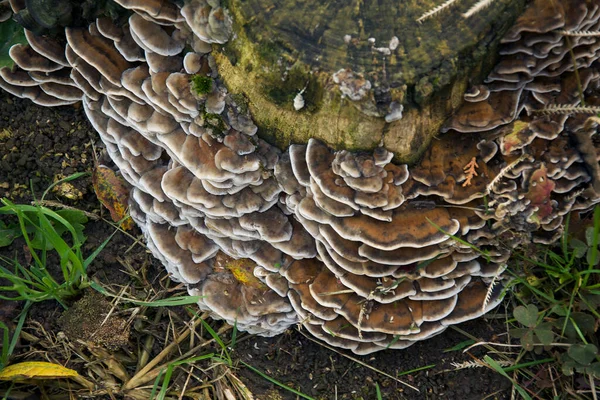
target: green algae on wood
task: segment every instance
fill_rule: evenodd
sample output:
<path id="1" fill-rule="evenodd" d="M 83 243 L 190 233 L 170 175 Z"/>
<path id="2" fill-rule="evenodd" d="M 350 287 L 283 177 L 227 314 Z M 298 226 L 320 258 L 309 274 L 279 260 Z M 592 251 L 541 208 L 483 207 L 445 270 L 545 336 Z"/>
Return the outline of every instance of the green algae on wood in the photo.
<path id="1" fill-rule="evenodd" d="M 228 0 L 225 4 L 234 20 L 234 38 L 215 52 L 220 73 L 231 92 L 244 94 L 262 137 L 283 148 L 292 143 L 306 143 L 310 137 L 320 138 L 336 149 L 369 150 L 381 144 L 395 153 L 397 161 L 412 162 L 418 158 L 442 124 L 462 102 L 462 95 L 470 83 L 476 83 L 489 72 L 495 57 L 497 42 L 521 11 L 524 0 L 499 0 L 479 14 L 465 20 L 461 15 L 471 4 L 458 5 L 420 24 L 416 21 L 423 13 L 439 4 L 432 0 L 405 2 L 383 0 L 376 2 L 354 1 Z M 384 117 L 400 104 L 403 108 L 403 119 L 386 122 Z M 368 90 L 359 91 L 355 86 L 368 80 Z M 294 100 L 301 94 L 301 109 L 294 109 Z M 350 81 L 334 82 L 335 73 Z"/>

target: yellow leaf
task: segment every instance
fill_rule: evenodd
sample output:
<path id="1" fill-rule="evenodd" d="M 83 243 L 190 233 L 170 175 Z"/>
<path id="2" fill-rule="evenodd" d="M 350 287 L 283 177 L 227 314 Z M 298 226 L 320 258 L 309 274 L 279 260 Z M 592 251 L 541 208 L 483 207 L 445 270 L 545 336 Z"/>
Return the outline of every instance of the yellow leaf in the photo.
<path id="1" fill-rule="evenodd" d="M 0 371 L 0 380 L 13 380 L 36 379 L 50 379 L 76 377 L 79 374 L 75 371 L 57 364 L 46 362 L 24 362 L 12 365 L 6 367 Z"/>
<path id="2" fill-rule="evenodd" d="M 219 251 L 216 258 L 216 263 L 217 267 L 221 267 L 230 271 L 235 279 L 243 285 L 258 289 L 267 289 L 269 288 L 256 277 L 254 276 L 253 272 L 257 264 L 250 259 L 234 259 Z"/>
<path id="3" fill-rule="evenodd" d="M 92 178 L 94 190 L 99 200 L 110 212 L 112 220 L 116 222 L 122 221 L 121 227 L 126 230 L 133 228 L 133 222 L 130 217 L 127 217 L 127 212 L 129 193 L 129 189 L 128 185 L 123 178 L 119 176 L 111 169 L 105 166 L 97 166 L 93 172 Z"/>

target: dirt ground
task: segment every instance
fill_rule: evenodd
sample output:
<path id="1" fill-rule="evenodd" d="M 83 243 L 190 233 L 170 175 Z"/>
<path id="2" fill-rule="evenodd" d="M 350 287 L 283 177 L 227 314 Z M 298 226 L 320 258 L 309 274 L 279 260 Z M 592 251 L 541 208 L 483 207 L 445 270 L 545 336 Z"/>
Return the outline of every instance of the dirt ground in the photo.
<path id="1" fill-rule="evenodd" d="M 280 382 L 316 399 L 376 399 L 376 382 L 380 387 L 383 399 L 510 399 L 510 382 L 486 367 L 457 369 L 454 365 L 475 360 L 484 355 L 482 347 L 468 353 L 447 350 L 468 339 L 465 335 L 451 329 L 427 341 L 419 343 L 405 350 L 390 350 L 363 357 L 349 355 L 356 360 L 349 359 L 310 340 L 294 329 L 274 338 L 251 337 L 238 343 L 232 351 L 234 362 L 242 360 Z M 81 109 L 76 107 L 46 108 L 39 107 L 26 100 L 17 99 L 0 92 L 0 197 L 7 197 L 16 202 L 31 202 L 31 189 L 39 196 L 54 180 L 81 171 L 90 171 L 94 164 L 92 146 L 101 147 L 98 137 L 87 121 Z M 156 274 L 162 267 L 140 246 L 133 246 L 133 238 L 118 233 L 88 271 L 101 282 L 124 283 L 128 278 L 117 258 L 126 252 L 130 265 L 144 265 Z M 100 205 L 93 192 L 91 177 L 87 177 L 73 181 L 73 187 L 59 193 L 50 193 L 49 199 L 90 212 L 99 212 Z M 299 397 L 278 387 L 240 364 L 235 372 L 247 386 L 257 399 L 295 399 Z M 505 331 L 501 309 L 497 319 L 475 321 L 458 326 L 480 340 L 489 340 Z M 58 322 L 62 309 L 55 301 L 33 306 L 29 318 L 41 323 L 47 331 L 56 333 L 61 329 Z M 85 234 L 88 238 L 84 252 L 88 254 L 112 233 L 112 227 L 101 221 L 90 221 L 86 226 Z M 6 320 L 14 316 L 19 308 L 5 301 L 0 301 L 0 319 Z M 16 241 L 11 248 L 3 249 L 1 254 L 14 254 L 22 244 Z M 397 378 L 417 388 L 419 393 L 391 378 Z M 358 361 L 383 372 L 388 376 L 362 365 Z"/>

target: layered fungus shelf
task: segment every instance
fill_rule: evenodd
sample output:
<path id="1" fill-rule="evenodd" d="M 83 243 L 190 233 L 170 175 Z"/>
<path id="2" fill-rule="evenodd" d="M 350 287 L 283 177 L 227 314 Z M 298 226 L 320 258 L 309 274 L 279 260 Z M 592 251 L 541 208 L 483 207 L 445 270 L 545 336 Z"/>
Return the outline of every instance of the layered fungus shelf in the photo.
<path id="1" fill-rule="evenodd" d="M 163 262 L 173 280 L 187 284 L 190 295 L 201 295 L 199 307 L 245 331 L 270 336 L 299 323 L 317 338 L 362 355 L 387 348 L 402 348 L 442 332 L 449 326 L 481 316 L 501 302 L 506 263 L 515 248 L 534 243 L 554 243 L 562 234 L 567 213 L 586 211 L 599 201 L 600 179 L 594 114 L 600 105 L 600 0 L 533 0 L 524 7 L 509 7 L 518 17 L 488 51 L 494 64 L 445 110 L 444 118 L 431 114 L 431 126 L 438 124 L 429 146 L 410 165 L 399 163 L 414 144 L 400 149 L 385 145 L 402 139 L 402 129 L 421 135 L 414 116 L 403 116 L 402 109 L 425 119 L 428 108 L 410 96 L 388 97 L 385 103 L 375 101 L 386 87 L 366 72 L 372 65 L 356 63 L 351 70 L 344 60 L 354 56 L 355 37 L 371 44 L 365 50 L 376 63 L 383 56 L 400 58 L 405 39 L 389 37 L 384 51 L 364 31 L 337 38 L 337 46 L 350 46 L 334 66 L 315 64 L 309 78 L 280 109 L 307 122 L 312 114 L 315 133 L 328 129 L 320 111 L 311 108 L 312 78 L 318 79 L 331 104 L 336 102 L 381 126 L 390 128 L 386 137 L 357 151 L 330 148 L 327 138 L 309 134 L 280 148 L 261 112 L 264 99 L 240 91 L 240 70 L 232 70 L 236 52 L 256 29 L 247 10 L 232 2 L 227 10 L 217 1 L 115 0 L 120 7 L 119 20 L 102 14 L 86 25 L 52 23 L 46 28 L 22 0 L 2 1 L 26 27 L 27 45 L 15 45 L 9 50 L 16 67 L 0 69 L 0 88 L 48 107 L 80 102 L 115 164 L 132 187 L 130 210 L 154 255 Z M 489 33 L 484 22 L 507 9 L 501 0 L 474 17 L 473 27 Z M 413 10 L 412 29 L 422 29 L 442 16 L 426 15 L 430 2 Z M 363 100 L 374 99 L 377 111 L 365 117 L 365 107 Z M 402 83 L 402 62 L 387 71 Z M 451 85 L 440 91 L 448 96 L 461 86 Z M 390 36 L 403 30 L 402 26 L 384 31 Z M 492 43 L 488 33 L 480 35 L 486 45 Z M 247 69 L 248 79 L 261 71 Z M 456 12 L 457 24 L 467 24 Z"/>

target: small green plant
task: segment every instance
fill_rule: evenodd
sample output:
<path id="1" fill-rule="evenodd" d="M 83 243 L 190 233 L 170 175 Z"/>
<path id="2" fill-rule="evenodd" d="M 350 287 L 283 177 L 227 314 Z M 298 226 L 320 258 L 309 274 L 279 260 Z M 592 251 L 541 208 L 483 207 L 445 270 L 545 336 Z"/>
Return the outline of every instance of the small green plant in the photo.
<path id="1" fill-rule="evenodd" d="M 209 77 L 204 75 L 196 74 L 191 77 L 191 81 L 192 89 L 196 94 L 201 95 L 208 94 L 212 89 L 212 79 Z"/>
<path id="2" fill-rule="evenodd" d="M 37 203 L 33 205 L 15 204 L 6 199 L 1 199 L 0 215 L 16 216 L 16 223 L 2 224 L 1 229 L 9 233 L 0 244 L 2 246 L 10 245 L 15 238 L 23 237 L 26 247 L 26 258 L 30 258 L 29 265 L 23 265 L 15 258 L 0 257 L 0 262 L 6 266 L 0 266 L 0 278 L 10 283 L 0 286 L 0 291 L 9 292 L 0 296 L 4 300 L 25 300 L 33 302 L 55 299 L 66 309 L 65 300 L 91 285 L 86 273 L 88 267 L 113 236 L 108 237 L 92 254 L 84 258 L 81 247 L 85 241 L 83 229 L 87 219 L 83 212 L 76 210 L 66 210 L 54 211 Z M 51 273 L 50 262 L 57 262 L 62 273 L 62 279 L 58 279 Z M 43 194 L 42 199 L 54 185 L 80 177 L 83 174 L 76 174 L 55 183 Z M 57 261 L 50 256 L 52 251 L 56 253 Z"/>
<path id="3" fill-rule="evenodd" d="M 516 307 L 513 313 L 516 320 L 525 327 L 523 328 L 516 328 L 511 330 L 511 334 L 516 338 L 519 338 L 521 344 L 526 351 L 530 351 L 536 349 L 536 344 L 541 344 L 548 347 L 552 342 L 554 338 L 554 335 L 552 331 L 552 323 L 548 322 L 540 322 L 538 318 L 538 308 L 532 304 L 529 305 Z M 537 350 L 541 351 L 542 349 L 538 346 Z"/>
<path id="4" fill-rule="evenodd" d="M 544 313 L 540 313 L 535 305 L 530 305 L 515 307 L 514 314 L 515 320 L 526 328 L 511 329 L 511 333 L 514 337 L 519 338 L 525 351 L 533 351 L 540 355 L 543 349 L 550 350 L 555 347 L 556 359 L 561 366 L 564 375 L 571 376 L 575 371 L 600 378 L 600 360 L 596 361 L 598 357 L 598 349 L 596 345 L 587 342 L 595 339 L 596 319 L 590 314 L 583 312 L 572 312 L 566 320 L 566 310 L 557 305 L 549 311 L 548 321 L 543 322 Z M 555 314 L 559 318 L 552 318 Z M 559 349 L 566 349 L 566 352 Z"/>
<path id="5" fill-rule="evenodd" d="M 18 43 L 25 44 L 27 43 L 22 26 L 12 19 L 7 20 L 7 21 L 0 23 L 0 68 L 6 66 L 10 68 L 15 64 L 9 55 L 10 47 Z"/>
<path id="6" fill-rule="evenodd" d="M 598 265 L 600 261 L 600 207 L 596 207 L 593 214 L 593 225 L 585 230 L 584 240 L 572 238 L 565 232 L 559 246 L 538 252 L 533 256 L 519 255 L 510 271 L 516 276 L 511 285 L 514 289 L 516 299 L 523 303 L 513 310 L 514 319 L 509 321 L 515 328 L 508 330 L 513 337 L 519 339 L 522 350 L 516 359 L 515 364 L 527 356 L 530 351 L 540 355 L 543 351 L 552 356 L 546 363 L 536 365 L 536 371 L 525 369 L 519 371 L 529 382 L 539 380 L 538 376 L 546 374 L 551 370 L 558 370 L 563 373 L 552 385 L 561 386 L 564 393 L 574 392 L 582 380 L 568 379 L 576 373 L 581 374 L 592 388 L 600 377 L 600 357 L 598 353 L 597 327 L 600 323 L 600 269 Z M 544 388 L 540 387 L 537 395 L 545 396 Z M 518 376 L 514 375 L 511 379 L 516 385 Z M 534 388 L 530 386 L 529 390 L 532 394 Z M 568 219 L 565 231 L 568 232 Z M 527 387 L 523 382 L 521 387 Z"/>
<path id="7" fill-rule="evenodd" d="M 598 355 L 598 348 L 593 344 L 575 344 L 577 345 L 570 346 L 567 352 L 561 355 L 562 371 L 566 376 L 570 376 L 574 374 L 574 371 L 584 374 L 600 378 L 600 362 L 597 361 Z"/>

